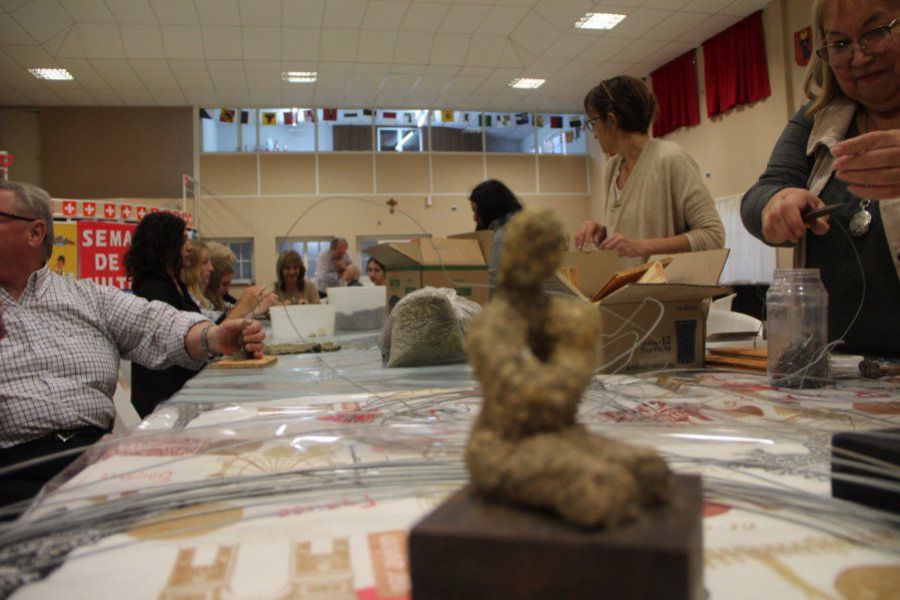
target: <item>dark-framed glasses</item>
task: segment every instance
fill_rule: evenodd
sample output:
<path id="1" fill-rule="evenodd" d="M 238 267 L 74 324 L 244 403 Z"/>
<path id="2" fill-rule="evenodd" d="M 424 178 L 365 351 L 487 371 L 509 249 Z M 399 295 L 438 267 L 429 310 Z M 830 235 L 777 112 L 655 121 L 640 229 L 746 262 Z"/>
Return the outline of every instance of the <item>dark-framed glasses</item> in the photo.
<path id="1" fill-rule="evenodd" d="M 38 218 L 12 214 L 6 212 L 0 211 L 0 217 L 2 217 L 14 220 L 20 220 L 28 222 L 38 220 Z"/>
<path id="2" fill-rule="evenodd" d="M 591 118 L 586 121 L 584 125 L 585 129 L 591 132 L 595 132 L 595 124 L 594 122 L 599 120 L 603 117 L 598 116 L 597 117 Z"/>
<path id="3" fill-rule="evenodd" d="M 898 22 L 896 18 L 888 24 L 872 29 L 860 35 L 857 41 L 843 40 L 827 44 L 816 50 L 817 55 L 834 67 L 846 66 L 851 60 L 854 54 L 854 49 L 857 45 L 861 51 L 868 55 L 877 55 L 885 52 L 891 40 L 892 30 Z"/>

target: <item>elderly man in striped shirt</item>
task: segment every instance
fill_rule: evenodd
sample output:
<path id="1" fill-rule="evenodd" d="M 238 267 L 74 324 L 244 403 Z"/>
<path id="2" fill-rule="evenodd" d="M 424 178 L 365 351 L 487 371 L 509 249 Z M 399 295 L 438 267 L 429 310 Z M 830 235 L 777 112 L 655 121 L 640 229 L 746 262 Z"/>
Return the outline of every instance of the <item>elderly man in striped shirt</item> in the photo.
<path id="1" fill-rule="evenodd" d="M 75 458 L 75 452 L 58 459 L 51 458 L 28 468 L 6 469 L 24 461 L 90 445 L 110 430 L 116 413 L 112 399 L 117 383 L 120 356 L 154 369 L 176 364 L 197 370 L 212 356 L 244 350 L 261 356 L 264 335 L 258 322 L 234 319 L 215 325 L 200 314 L 178 311 L 164 303 L 147 301 L 95 283 L 53 273 L 46 265 L 53 245 L 52 201 L 46 192 L 31 185 L 0 181 L 0 364 L 0 505 L 31 497 L 46 482 Z"/>

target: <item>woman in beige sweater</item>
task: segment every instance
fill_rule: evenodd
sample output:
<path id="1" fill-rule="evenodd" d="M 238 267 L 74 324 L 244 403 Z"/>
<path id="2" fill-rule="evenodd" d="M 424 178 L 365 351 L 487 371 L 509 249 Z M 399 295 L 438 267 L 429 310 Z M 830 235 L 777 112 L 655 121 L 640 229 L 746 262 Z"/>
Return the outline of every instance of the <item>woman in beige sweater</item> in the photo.
<path id="1" fill-rule="evenodd" d="M 616 250 L 620 256 L 634 258 L 627 263 L 636 263 L 653 254 L 672 253 L 721 248 L 724 244 L 724 230 L 712 198 L 703 182 L 696 162 L 674 142 L 652 139 L 648 134 L 657 107 L 655 97 L 640 80 L 629 76 L 619 76 L 602 82 L 587 94 L 584 103 L 588 116 L 586 124 L 605 153 L 612 156 L 607 163 L 604 181 L 604 202 L 602 222 L 588 221 L 581 225 L 576 234 L 576 248 L 583 249 L 592 242 L 605 250 Z"/>

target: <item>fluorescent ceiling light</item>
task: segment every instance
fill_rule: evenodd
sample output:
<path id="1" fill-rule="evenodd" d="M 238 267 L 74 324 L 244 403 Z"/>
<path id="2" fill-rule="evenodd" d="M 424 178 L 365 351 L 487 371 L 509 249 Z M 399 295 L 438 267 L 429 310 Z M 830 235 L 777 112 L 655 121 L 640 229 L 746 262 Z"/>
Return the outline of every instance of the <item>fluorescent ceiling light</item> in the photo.
<path id="1" fill-rule="evenodd" d="M 27 70 L 36 78 L 48 80 L 72 80 L 75 78 L 66 69 L 48 68 L 32 68 Z"/>
<path id="2" fill-rule="evenodd" d="M 624 19 L 626 18 L 626 15 L 607 13 L 594 13 L 590 12 L 576 22 L 575 27 L 586 29 L 611 29 Z"/>
<path id="3" fill-rule="evenodd" d="M 545 83 L 546 79 L 522 78 L 515 78 L 509 85 L 510 87 L 522 89 L 535 89 L 539 87 Z"/>
<path id="4" fill-rule="evenodd" d="M 287 82 L 296 83 L 315 83 L 317 79 L 317 72 L 293 71 L 282 72 L 282 80 Z"/>

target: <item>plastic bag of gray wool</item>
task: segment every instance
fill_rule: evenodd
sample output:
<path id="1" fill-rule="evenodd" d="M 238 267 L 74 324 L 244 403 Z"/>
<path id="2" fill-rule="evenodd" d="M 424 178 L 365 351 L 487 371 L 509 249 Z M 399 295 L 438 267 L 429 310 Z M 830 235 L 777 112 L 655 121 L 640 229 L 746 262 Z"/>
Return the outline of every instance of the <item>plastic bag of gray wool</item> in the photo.
<path id="1" fill-rule="evenodd" d="M 381 348 L 384 365 L 390 368 L 448 364 L 466 362 L 465 338 L 470 322 L 482 310 L 480 305 L 457 295 L 454 289 L 427 287 L 404 296 L 396 305 L 384 325 L 379 344 Z"/>

